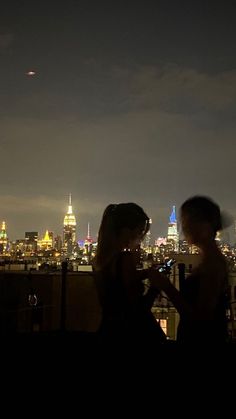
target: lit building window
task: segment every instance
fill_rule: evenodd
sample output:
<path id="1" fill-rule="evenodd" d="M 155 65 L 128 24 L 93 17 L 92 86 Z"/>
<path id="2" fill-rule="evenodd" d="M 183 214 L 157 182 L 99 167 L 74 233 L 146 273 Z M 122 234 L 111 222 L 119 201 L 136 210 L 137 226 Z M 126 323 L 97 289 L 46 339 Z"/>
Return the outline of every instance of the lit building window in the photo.
<path id="1" fill-rule="evenodd" d="M 164 333 L 167 335 L 167 319 L 161 319 L 160 318 L 159 323 Z"/>

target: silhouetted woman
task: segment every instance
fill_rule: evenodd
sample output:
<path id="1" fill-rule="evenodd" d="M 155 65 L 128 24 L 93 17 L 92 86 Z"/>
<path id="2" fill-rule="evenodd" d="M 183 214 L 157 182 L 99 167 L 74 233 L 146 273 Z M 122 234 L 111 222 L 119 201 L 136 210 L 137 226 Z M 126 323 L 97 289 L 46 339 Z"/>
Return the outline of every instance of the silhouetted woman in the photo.
<path id="1" fill-rule="evenodd" d="M 178 342 L 187 343 L 196 343 L 200 344 L 209 343 L 221 343 L 226 342 L 227 338 L 226 305 L 226 295 L 228 275 L 226 261 L 215 241 L 216 233 L 222 229 L 222 219 L 220 209 L 218 205 L 208 198 L 200 196 L 196 196 L 187 200 L 181 207 L 181 220 L 183 232 L 188 243 L 196 245 L 199 249 L 202 257 L 200 264 L 184 282 L 182 291 L 178 291 L 164 275 L 160 275 L 152 270 L 151 279 L 152 285 L 163 290 L 173 303 L 180 315 L 180 321 L 178 329 L 177 338 Z"/>
<path id="2" fill-rule="evenodd" d="M 150 287 L 148 291 L 144 296 L 142 279 L 146 278 L 147 271 L 139 271 L 136 269 L 138 249 L 142 240 L 149 229 L 149 219 L 141 207 L 134 203 L 123 203 L 115 205 L 111 204 L 105 210 L 99 231 L 97 252 L 95 260 L 94 267 L 98 292 L 103 312 L 103 317 L 100 329 L 100 335 L 105 338 L 119 340 L 120 342 L 124 339 L 138 340 L 142 339 L 159 343 L 165 340 L 165 336 L 156 320 L 151 312 L 152 305 L 157 294 L 157 290 Z"/>

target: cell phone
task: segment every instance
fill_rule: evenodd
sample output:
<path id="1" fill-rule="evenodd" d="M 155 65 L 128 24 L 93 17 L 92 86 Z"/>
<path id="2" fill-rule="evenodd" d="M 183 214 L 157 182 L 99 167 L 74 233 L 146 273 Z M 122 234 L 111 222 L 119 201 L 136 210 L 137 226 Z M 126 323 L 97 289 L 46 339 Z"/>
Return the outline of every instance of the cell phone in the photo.
<path id="1" fill-rule="evenodd" d="M 169 272 L 171 268 L 176 261 L 173 259 L 169 259 L 171 260 L 168 260 L 165 264 L 158 268 L 158 271 L 161 273 Z"/>

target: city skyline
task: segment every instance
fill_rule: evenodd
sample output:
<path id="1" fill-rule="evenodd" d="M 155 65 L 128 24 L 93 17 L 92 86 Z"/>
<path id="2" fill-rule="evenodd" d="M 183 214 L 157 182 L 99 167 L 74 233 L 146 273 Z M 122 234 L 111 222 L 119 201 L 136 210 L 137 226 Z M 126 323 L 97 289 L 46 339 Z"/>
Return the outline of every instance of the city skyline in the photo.
<path id="1" fill-rule="evenodd" d="M 34 228 L 18 229 L 21 233 L 16 237 L 11 225 L 8 225 L 6 219 L 0 219 L 0 223 L 5 222 L 8 239 L 12 241 L 20 239 L 24 239 L 26 232 L 33 231 L 37 231 L 39 235 L 39 238 L 43 238 L 46 231 L 52 231 L 55 238 L 58 234 L 63 240 L 64 223 L 69 214 L 74 214 L 76 219 L 80 218 L 79 213 L 74 206 L 71 193 L 67 197 L 69 200 L 69 205 L 65 211 L 61 224 L 57 221 L 53 223 L 46 225 L 42 228 Z M 179 239 L 183 239 L 181 228 L 180 218 L 178 215 L 178 207 L 176 211 L 176 205 L 172 205 L 165 214 L 165 221 L 161 229 L 157 229 L 158 221 L 153 223 L 153 218 L 150 217 L 152 221 L 150 230 L 151 236 L 151 242 L 155 243 L 155 240 L 165 238 L 172 234 L 173 225 L 177 223 L 175 228 L 179 229 L 173 233 L 178 234 Z M 88 219 L 85 223 L 75 222 L 76 229 L 75 238 L 76 242 L 84 241 L 88 235 L 88 228 L 92 239 L 96 240 L 98 233 L 100 222 L 101 220 L 96 224 L 91 225 L 91 221 Z M 229 243 L 234 244 L 236 243 L 236 228 L 235 230 L 236 221 L 231 220 L 230 226 L 222 230 L 224 236 L 229 238 Z M 57 225 L 55 229 L 50 226 Z M 84 220 L 86 220 L 86 216 L 84 216 Z"/>
<path id="2" fill-rule="evenodd" d="M 43 237 L 46 231 L 52 231 L 54 234 L 63 236 L 63 232 L 65 223 L 65 220 L 67 220 L 68 214 L 79 214 L 79 211 L 74 210 L 74 205 L 72 201 L 72 196 L 73 195 L 69 194 L 69 206 L 67 205 L 68 210 L 64 212 L 63 220 L 60 226 L 56 229 L 52 229 L 50 224 L 42 228 L 37 230 L 37 228 L 31 229 L 23 229 L 21 235 L 20 235 L 10 240 L 23 239 L 26 231 L 38 231 L 39 237 Z M 99 227 L 99 223 L 91 228 L 91 223 L 88 219 L 86 225 L 79 225 L 75 220 L 76 234 L 76 238 L 78 235 L 78 240 L 82 240 L 86 238 L 88 234 L 88 227 L 91 235 L 94 240 L 97 236 Z M 175 206 L 169 207 L 169 214 L 166 218 L 166 226 L 165 226 L 162 234 L 156 235 L 154 238 L 155 224 L 153 232 L 153 222 L 152 220 L 151 227 L 151 233 L 153 237 L 153 240 L 159 237 L 166 236 L 167 238 L 168 232 L 168 226 L 173 215 L 173 210 L 175 214 L 176 209 Z M 8 238 L 10 236 L 9 231 L 12 232 L 12 228 L 8 224 L 5 218 L 0 221 L 6 223 L 6 230 L 8 234 Z M 179 223 L 177 219 L 176 218 L 176 222 Z M 97 232 L 95 233 L 93 231 Z M 57 223 L 59 226 L 58 222 Z M 92 229 L 92 233 L 91 232 Z"/>
<path id="3" fill-rule="evenodd" d="M 6 220 L 10 237 L 22 237 L 25 231 L 39 231 L 41 235 L 48 229 L 61 233 L 69 190 L 72 194 L 79 235 L 85 236 L 87 223 L 91 224 L 92 236 L 96 235 L 104 209 L 109 203 L 135 202 L 141 205 L 153 221 L 152 232 L 154 237 L 165 235 L 170 208 L 174 205 L 179 209 L 183 201 L 193 195 L 200 194 L 209 196 L 236 219 L 235 169 L 236 105 L 236 28 L 235 23 L 236 7 L 233 2 L 196 1 L 159 1 L 142 4 L 99 3 L 74 1 L 51 3 L 9 0 L 2 5 L 0 19 L 0 156 L 0 221 Z"/>

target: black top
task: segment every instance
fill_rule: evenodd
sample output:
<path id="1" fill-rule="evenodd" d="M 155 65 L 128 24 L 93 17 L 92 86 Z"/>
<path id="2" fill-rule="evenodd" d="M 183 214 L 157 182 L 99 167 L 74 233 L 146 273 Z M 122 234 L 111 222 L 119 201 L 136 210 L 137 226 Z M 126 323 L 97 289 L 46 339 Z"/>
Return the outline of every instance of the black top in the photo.
<path id="1" fill-rule="evenodd" d="M 134 292 L 138 295 L 138 303 L 133 307 L 128 298 L 123 277 L 122 266 L 125 258 L 127 263 L 133 264 L 133 255 L 129 252 L 121 252 L 115 264 L 107 267 L 102 271 L 98 271 L 95 273 L 97 289 L 103 313 L 102 322 L 100 328 L 100 334 L 105 337 L 118 338 L 137 338 L 152 339 L 156 341 L 165 341 L 165 335 L 151 312 L 150 308 L 145 303 L 144 289 L 142 281 L 137 279 Z"/>
<path id="2" fill-rule="evenodd" d="M 227 341 L 227 328 L 226 309 L 227 305 L 226 288 L 222 286 L 222 290 L 212 316 L 211 320 L 207 319 L 195 319 L 194 321 L 187 316 L 180 316 L 180 320 L 178 328 L 177 341 L 183 343 L 222 343 Z M 197 272 L 191 275 L 184 281 L 180 292 L 187 303 L 193 306 L 196 304 L 198 296 L 200 283 L 200 274 Z M 227 278 L 225 278 L 225 283 L 227 283 Z"/>

